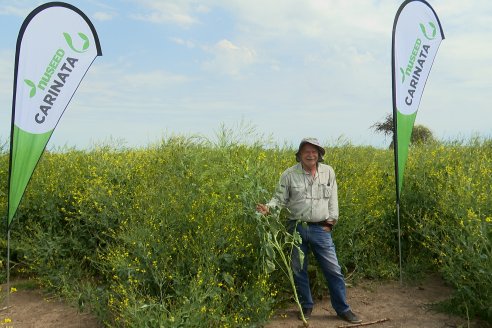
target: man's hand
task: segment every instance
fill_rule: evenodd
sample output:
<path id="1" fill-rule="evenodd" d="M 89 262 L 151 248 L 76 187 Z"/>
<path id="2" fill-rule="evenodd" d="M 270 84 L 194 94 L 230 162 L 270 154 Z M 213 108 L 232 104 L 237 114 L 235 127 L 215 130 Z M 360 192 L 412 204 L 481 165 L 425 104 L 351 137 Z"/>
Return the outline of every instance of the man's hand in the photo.
<path id="1" fill-rule="evenodd" d="M 265 215 L 269 213 L 269 207 L 264 204 L 257 204 L 256 207 L 256 211 L 262 214 L 263 215 Z"/>

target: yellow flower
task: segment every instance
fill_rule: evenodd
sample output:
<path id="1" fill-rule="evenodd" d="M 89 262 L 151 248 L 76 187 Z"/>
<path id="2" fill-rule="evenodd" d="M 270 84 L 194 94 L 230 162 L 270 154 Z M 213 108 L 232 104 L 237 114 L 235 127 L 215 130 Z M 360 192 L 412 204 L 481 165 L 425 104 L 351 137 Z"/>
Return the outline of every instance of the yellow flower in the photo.
<path id="1" fill-rule="evenodd" d="M 15 287 L 11 287 L 10 289 L 10 293 L 18 292 L 17 291 L 17 289 Z"/>

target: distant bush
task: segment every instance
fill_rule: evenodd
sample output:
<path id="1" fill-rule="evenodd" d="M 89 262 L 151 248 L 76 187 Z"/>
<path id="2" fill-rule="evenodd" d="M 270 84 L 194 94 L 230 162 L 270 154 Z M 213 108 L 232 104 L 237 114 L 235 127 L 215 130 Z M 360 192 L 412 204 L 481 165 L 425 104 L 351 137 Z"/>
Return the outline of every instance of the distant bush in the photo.
<path id="1" fill-rule="evenodd" d="M 432 131 L 427 127 L 423 125 L 415 124 L 412 129 L 410 144 L 416 145 L 432 143 L 437 141 L 434 137 Z M 394 134 L 393 114 L 388 114 L 383 121 L 374 123 L 371 127 L 375 132 L 384 134 L 386 136 L 393 138 Z M 389 147 L 390 149 L 394 149 L 393 143 L 394 141 L 392 140 Z"/>

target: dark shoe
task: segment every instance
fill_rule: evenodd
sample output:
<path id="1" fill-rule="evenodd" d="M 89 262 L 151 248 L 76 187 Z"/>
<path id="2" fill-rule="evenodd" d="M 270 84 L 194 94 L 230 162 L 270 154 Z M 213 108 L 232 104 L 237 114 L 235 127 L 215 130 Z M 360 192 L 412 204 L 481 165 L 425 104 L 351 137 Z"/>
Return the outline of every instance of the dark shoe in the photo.
<path id="1" fill-rule="evenodd" d="M 304 317 L 306 320 L 310 319 L 312 311 L 312 308 L 302 308 L 302 311 L 304 315 Z M 302 320 L 302 317 L 300 312 L 298 315 L 298 319 L 301 320 Z"/>
<path id="2" fill-rule="evenodd" d="M 338 317 L 344 320 L 354 324 L 360 323 L 363 321 L 357 317 L 351 310 L 348 310 L 348 311 L 342 314 L 339 314 Z"/>

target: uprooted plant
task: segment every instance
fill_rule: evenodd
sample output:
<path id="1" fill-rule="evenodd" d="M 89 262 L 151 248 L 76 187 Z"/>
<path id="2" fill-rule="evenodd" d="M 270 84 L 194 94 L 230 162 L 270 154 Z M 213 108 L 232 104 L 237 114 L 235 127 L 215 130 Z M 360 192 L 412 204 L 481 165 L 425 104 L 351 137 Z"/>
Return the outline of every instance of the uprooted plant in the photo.
<path id="1" fill-rule="evenodd" d="M 270 210 L 266 216 L 256 212 L 257 230 L 261 243 L 261 250 L 263 267 L 267 274 L 269 274 L 278 268 L 288 277 L 293 293 L 295 301 L 299 309 L 301 318 L 305 327 L 308 327 L 309 325 L 303 313 L 295 285 L 291 260 L 294 249 L 300 255 L 293 258 L 299 260 L 302 266 L 304 259 L 304 254 L 299 246 L 301 243 L 301 237 L 296 228 L 297 222 L 291 234 L 287 229 L 281 220 L 280 213 L 280 208 L 277 207 Z"/>

